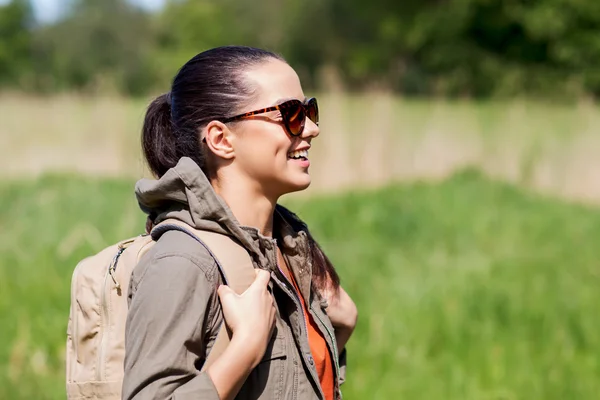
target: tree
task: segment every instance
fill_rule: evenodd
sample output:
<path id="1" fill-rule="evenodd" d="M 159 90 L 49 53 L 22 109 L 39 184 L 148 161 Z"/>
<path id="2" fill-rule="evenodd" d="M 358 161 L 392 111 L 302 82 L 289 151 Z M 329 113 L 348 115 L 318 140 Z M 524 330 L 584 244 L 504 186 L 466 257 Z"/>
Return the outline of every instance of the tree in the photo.
<path id="1" fill-rule="evenodd" d="M 125 93 L 140 94 L 147 91 L 153 80 L 153 68 L 149 55 L 154 42 L 154 36 L 149 15 L 124 0 L 77 0 L 62 20 L 38 32 L 39 59 L 38 65 L 43 66 L 38 71 L 38 76 L 45 76 L 44 82 L 54 88 L 72 88 L 80 90 L 93 90 L 111 88 Z"/>
<path id="2" fill-rule="evenodd" d="M 25 87 L 29 85 L 29 80 L 31 77 L 31 62 L 32 40 L 31 26 L 33 22 L 33 15 L 31 6 L 26 0 L 14 0 L 3 6 L 0 6 L 0 84 L 6 86 L 18 86 Z"/>

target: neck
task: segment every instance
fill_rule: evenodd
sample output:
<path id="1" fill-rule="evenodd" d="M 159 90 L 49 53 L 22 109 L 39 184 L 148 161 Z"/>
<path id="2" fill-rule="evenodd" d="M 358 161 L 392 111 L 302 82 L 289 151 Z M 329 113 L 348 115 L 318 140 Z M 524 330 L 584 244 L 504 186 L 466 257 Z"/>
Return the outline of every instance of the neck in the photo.
<path id="1" fill-rule="evenodd" d="M 277 200 L 276 198 L 272 199 L 263 194 L 255 187 L 246 183 L 231 179 L 218 178 L 210 181 L 217 194 L 223 198 L 240 224 L 246 226 L 257 228 L 262 235 L 268 237 L 273 237 L 273 216 Z"/>

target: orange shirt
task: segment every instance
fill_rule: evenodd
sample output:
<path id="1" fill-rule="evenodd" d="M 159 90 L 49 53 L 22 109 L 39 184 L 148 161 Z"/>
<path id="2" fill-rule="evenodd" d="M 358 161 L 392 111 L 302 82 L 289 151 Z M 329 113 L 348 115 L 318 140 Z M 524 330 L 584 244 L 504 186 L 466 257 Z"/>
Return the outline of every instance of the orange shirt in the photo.
<path id="1" fill-rule="evenodd" d="M 334 393 L 334 369 L 332 359 L 326 342 L 314 320 L 308 311 L 303 297 L 300 293 L 299 288 L 292 274 L 290 273 L 292 282 L 297 292 L 301 302 L 308 332 L 309 344 L 322 389 L 326 400 L 332 400 L 335 398 Z"/>

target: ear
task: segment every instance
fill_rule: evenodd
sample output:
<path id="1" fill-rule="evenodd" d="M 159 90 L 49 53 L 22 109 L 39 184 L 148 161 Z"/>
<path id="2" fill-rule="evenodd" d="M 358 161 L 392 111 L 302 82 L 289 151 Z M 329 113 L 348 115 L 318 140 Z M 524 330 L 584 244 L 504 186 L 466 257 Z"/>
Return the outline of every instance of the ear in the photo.
<path id="1" fill-rule="evenodd" d="M 206 127 L 204 131 L 204 138 L 202 139 L 208 147 L 212 153 L 221 158 L 229 160 L 235 157 L 232 141 L 233 137 L 232 133 L 226 125 L 218 121 L 211 121 Z"/>

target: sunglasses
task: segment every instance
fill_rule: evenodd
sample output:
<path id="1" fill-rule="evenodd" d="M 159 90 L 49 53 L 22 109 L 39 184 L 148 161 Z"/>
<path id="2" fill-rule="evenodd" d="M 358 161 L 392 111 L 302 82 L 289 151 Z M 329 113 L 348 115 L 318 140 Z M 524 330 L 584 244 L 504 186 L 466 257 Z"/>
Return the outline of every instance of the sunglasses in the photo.
<path id="1" fill-rule="evenodd" d="M 295 99 L 284 102 L 278 105 L 253 111 L 220 120 L 224 123 L 231 122 L 248 118 L 257 115 L 273 111 L 280 111 L 285 129 L 288 134 L 294 137 L 300 136 L 304 130 L 307 116 L 314 124 L 318 125 L 319 121 L 319 112 L 316 98 L 309 98 L 305 103 Z"/>

